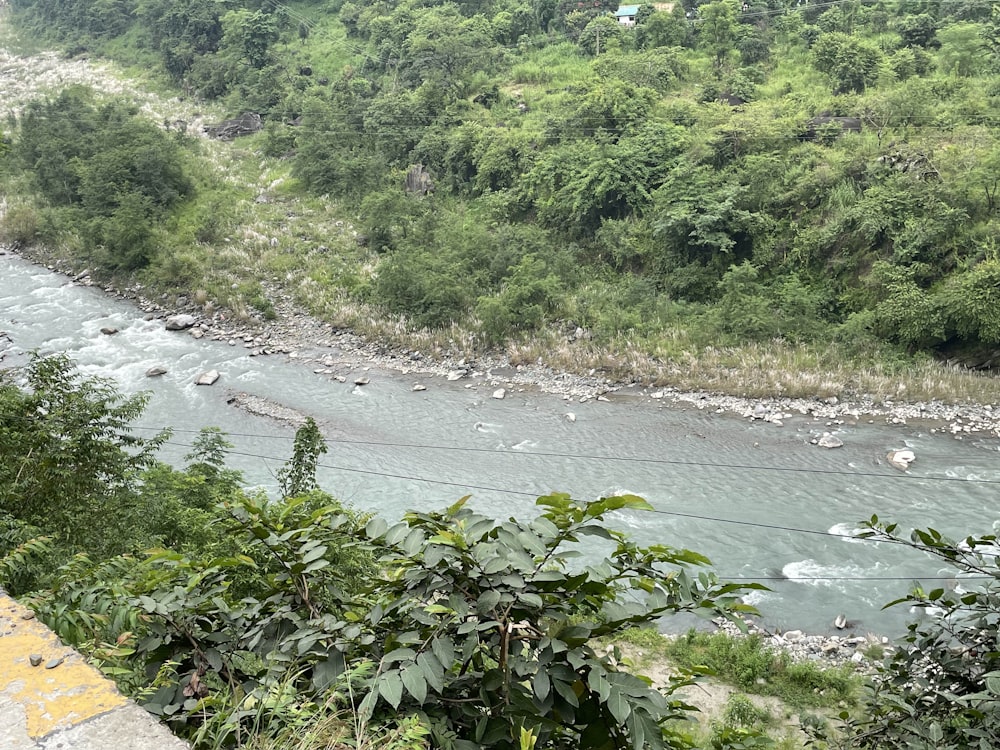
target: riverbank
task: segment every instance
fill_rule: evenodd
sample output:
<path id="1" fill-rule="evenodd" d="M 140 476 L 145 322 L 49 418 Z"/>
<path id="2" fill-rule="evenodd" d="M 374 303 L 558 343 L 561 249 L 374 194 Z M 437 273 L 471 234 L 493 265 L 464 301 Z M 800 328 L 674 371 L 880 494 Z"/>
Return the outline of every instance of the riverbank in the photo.
<path id="1" fill-rule="evenodd" d="M 132 303 L 149 319 L 164 319 L 177 314 L 191 314 L 195 323 L 181 334 L 223 342 L 246 349 L 254 356 L 283 355 L 318 373 L 341 379 L 360 368 L 374 368 L 425 379 L 439 378 L 463 382 L 467 387 L 490 388 L 497 398 L 515 390 L 537 390 L 561 395 L 565 400 L 579 402 L 633 398 L 647 400 L 652 405 L 670 405 L 732 415 L 781 427 L 784 421 L 799 416 L 824 421 L 831 434 L 844 425 L 881 422 L 896 426 L 918 421 L 930 431 L 949 433 L 958 438 L 972 434 L 1000 435 L 1000 409 L 992 403 L 947 404 L 941 401 L 908 401 L 904 399 L 879 399 L 867 394 L 847 394 L 810 398 L 771 397 L 754 398 L 704 390 L 683 390 L 673 387 L 609 379 L 594 372 L 582 374 L 556 370 L 541 363 L 515 364 L 503 354 L 471 358 L 390 346 L 322 321 L 302 310 L 290 296 L 277 289 L 270 290 L 275 312 L 274 320 L 236 321 L 226 309 L 208 313 L 197 303 L 183 299 L 171 306 L 152 298 L 150 290 L 137 285 L 123 289 L 101 284 L 103 292 Z M 67 277 L 67 282 L 89 286 L 96 284 L 90 272 L 39 248 L 9 248 L 5 250 Z M 267 413 L 267 407 L 257 404 L 257 413 Z M 274 405 L 275 417 L 281 419 L 280 406 Z"/>

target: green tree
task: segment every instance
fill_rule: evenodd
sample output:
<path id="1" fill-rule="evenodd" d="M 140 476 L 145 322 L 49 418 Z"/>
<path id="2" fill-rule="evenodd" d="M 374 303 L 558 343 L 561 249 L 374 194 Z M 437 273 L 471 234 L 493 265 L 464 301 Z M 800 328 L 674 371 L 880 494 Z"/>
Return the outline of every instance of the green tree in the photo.
<path id="1" fill-rule="evenodd" d="M 861 92 L 876 82 L 883 55 L 878 48 L 868 43 L 839 32 L 821 34 L 812 47 L 813 63 L 818 70 L 827 74 L 834 83 L 834 92 L 841 93 L 852 91 Z"/>
<path id="2" fill-rule="evenodd" d="M 146 439 L 131 434 L 131 424 L 141 413 L 146 402 L 146 396 L 123 397 L 109 381 L 81 376 L 66 355 L 34 356 L 23 372 L 8 370 L 0 372 L 0 512 L 56 535 L 69 549 L 90 551 L 116 549 L 133 537 L 126 529 L 140 505 L 134 489 L 140 472 L 153 464 L 155 451 L 169 435 L 165 432 Z"/>
<path id="3" fill-rule="evenodd" d="M 292 458 L 277 474 L 283 498 L 287 499 L 297 497 L 318 489 L 316 478 L 319 457 L 328 451 L 327 445 L 314 419 L 310 416 L 304 424 L 296 431 Z"/>
<path id="4" fill-rule="evenodd" d="M 611 16 L 597 16 L 591 20 L 581 32 L 577 41 L 581 49 L 588 55 L 595 56 L 614 50 L 619 51 L 631 41 L 630 31 Z"/>
<path id="5" fill-rule="evenodd" d="M 915 530 L 907 537 L 898 533 L 896 524 L 883 524 L 874 515 L 867 523 L 863 538 L 906 545 L 954 571 L 958 584 L 954 589 L 914 587 L 907 595 L 885 606 L 905 605 L 923 611 L 926 617 L 909 625 L 905 635 L 876 674 L 862 714 L 846 721 L 844 738 L 829 738 L 834 747 L 888 750 L 919 748 L 946 750 L 997 747 L 1000 742 L 1000 640 L 996 624 L 1000 614 L 1000 569 L 997 565 L 999 548 L 996 535 L 970 536 L 958 542 L 933 529 Z"/>
<path id="6" fill-rule="evenodd" d="M 245 60 L 252 68 L 261 69 L 270 63 L 270 46 L 278 39 L 278 27 L 273 15 L 263 10 L 252 11 L 247 9 L 230 10 L 221 19 L 223 34 L 220 49 L 237 60 Z"/>
<path id="7" fill-rule="evenodd" d="M 701 23 L 698 29 L 698 46 L 712 56 L 715 69 L 719 70 L 723 68 L 729 55 L 735 49 L 736 35 L 736 3 L 732 0 L 717 0 L 699 8 Z"/>
<path id="8" fill-rule="evenodd" d="M 902 18 L 896 23 L 896 29 L 900 36 L 904 45 L 924 48 L 940 46 L 940 42 L 936 39 L 937 23 L 933 16 L 927 13 L 923 13 L 915 15 L 909 15 Z"/>
<path id="9" fill-rule="evenodd" d="M 689 40 L 689 31 L 688 24 L 684 16 L 683 4 L 678 3 L 672 11 L 668 12 L 658 11 L 653 13 L 638 26 L 635 31 L 638 46 L 644 49 L 663 47 L 675 47 L 683 45 Z"/>
<path id="10" fill-rule="evenodd" d="M 611 497 L 581 505 L 558 493 L 536 501 L 546 510 L 532 521 L 496 521 L 468 509 L 464 498 L 443 513 L 412 512 L 392 528 L 379 518 L 369 522 L 368 534 L 384 544 L 386 579 L 364 621 L 376 637 L 367 648 L 378 668 L 372 687 L 359 709 L 364 716 L 420 711 L 428 715 L 435 744 L 447 743 L 458 750 L 477 748 L 518 749 L 522 731 L 530 731 L 540 747 L 582 750 L 679 747 L 684 745 L 667 724 L 683 715 L 683 704 L 668 695 L 683 679 L 667 687 L 668 697 L 618 667 L 592 645 L 596 639 L 667 614 L 685 611 L 711 616 L 734 612 L 739 585 L 720 585 L 711 574 L 688 571 L 709 562 L 698 554 L 661 545 L 641 549 L 602 521 L 613 510 L 649 510 L 648 503 L 634 496 Z M 579 545 L 608 544 L 608 556 L 602 562 L 574 571 L 568 562 Z"/>

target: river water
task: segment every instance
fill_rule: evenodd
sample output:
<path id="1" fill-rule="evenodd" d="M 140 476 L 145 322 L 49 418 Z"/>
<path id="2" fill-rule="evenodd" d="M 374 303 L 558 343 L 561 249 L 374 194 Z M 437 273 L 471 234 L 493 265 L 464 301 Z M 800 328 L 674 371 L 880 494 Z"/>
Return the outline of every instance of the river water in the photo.
<path id="1" fill-rule="evenodd" d="M 810 439 L 831 427 L 803 416 L 786 420 L 783 427 L 619 393 L 609 402 L 570 403 L 551 393 L 518 392 L 493 400 L 491 386 L 357 368 L 341 383 L 285 356 L 253 357 L 243 348 L 165 331 L 162 321 L 146 321 L 136 308 L 8 254 L 0 257 L 0 328 L 14 341 L 4 366 L 24 361 L 28 350 L 68 352 L 84 372 L 114 379 L 125 392 L 148 391 L 151 399 L 138 428 L 172 427 L 175 433 L 162 458 L 180 463 L 198 429 L 220 426 L 235 446 L 230 463 L 244 472 L 248 484 L 274 489 L 276 473 L 291 452 L 292 427 L 248 414 L 226 403 L 235 391 L 264 397 L 314 416 L 330 443 L 318 477 L 323 488 L 351 505 L 395 519 L 408 509 L 438 509 L 469 493 L 475 508 L 498 517 L 531 515 L 535 496 L 559 490 L 582 500 L 627 490 L 647 498 L 657 513 L 617 513 L 608 520 L 643 544 L 661 543 L 694 549 L 710 557 L 716 571 L 725 578 L 761 580 L 774 590 L 749 596 L 771 626 L 824 633 L 841 612 L 857 624 L 857 631 L 896 635 L 913 615 L 900 608 L 882 612 L 881 605 L 903 594 L 915 578 L 937 587 L 949 571 L 908 548 L 845 538 L 860 520 L 876 514 L 905 528 L 931 526 L 953 535 L 992 533 L 999 529 L 1000 440 L 930 434 L 929 425 L 862 424 L 837 428 L 845 446 L 829 451 L 809 444 Z M 910 447 L 918 457 L 907 475 L 889 467 L 883 459 L 888 450 Z M 194 378 L 207 369 L 218 369 L 222 379 L 212 387 L 194 386 Z M 156 364 L 168 367 L 168 374 L 151 380 L 144 374 Z M 352 382 L 362 374 L 372 381 L 361 388 Z M 118 335 L 101 335 L 104 326 L 118 327 Z M 426 391 L 413 392 L 416 382 L 426 383 Z"/>

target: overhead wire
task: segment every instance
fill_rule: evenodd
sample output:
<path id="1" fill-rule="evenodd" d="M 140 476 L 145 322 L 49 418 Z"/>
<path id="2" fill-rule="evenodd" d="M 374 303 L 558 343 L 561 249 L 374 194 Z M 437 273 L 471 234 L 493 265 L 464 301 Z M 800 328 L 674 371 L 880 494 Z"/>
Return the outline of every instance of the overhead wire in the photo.
<path id="1" fill-rule="evenodd" d="M 477 453 L 505 456 L 572 459 L 577 460 L 619 462 L 734 470 L 818 474 L 894 480 L 914 480 L 940 482 L 962 482 L 987 485 L 1000 484 L 1000 479 L 991 479 L 868 472 L 814 467 L 802 467 L 710 462 L 687 459 L 674 459 L 654 457 L 605 455 L 548 451 L 530 451 L 460 446 L 334 438 L 324 437 L 325 442 L 337 445 L 400 448 L 411 450 L 426 450 Z M 227 433 L 227 436 L 269 440 L 294 440 L 294 436 L 284 436 L 271 434 Z M 168 430 L 180 433 L 198 433 L 198 430 L 166 427 L 136 427 L 143 430 L 156 431 Z"/>
<path id="2" fill-rule="evenodd" d="M 432 484 L 453 487 L 529 497 L 538 497 L 539 493 L 458 482 L 351 467 L 338 466 L 317 461 L 317 468 Z M 827 531 L 748 521 L 653 508 L 644 512 L 704 521 L 827 537 L 840 540 L 853 540 L 870 541 L 860 537 L 833 533 Z M 955 581 L 955 576 L 788 576 L 721 576 L 727 580 L 766 581 L 884 581 Z M 243 451 L 229 450 L 229 454 L 281 462 L 285 460 L 277 457 Z M 874 542 L 900 545 L 913 548 L 906 540 L 884 538 L 869 540 Z M 970 576 L 960 576 L 959 581 L 994 580 L 994 576 Z M 191 448 L 191 444 L 166 441 L 166 444 L 176 447 Z"/>
<path id="3" fill-rule="evenodd" d="M 317 461 L 317 468 L 394 479 L 489 492 L 535 498 L 539 496 L 539 491 L 530 491 L 453 481 L 353 467 L 336 465 Z M 700 514 L 654 508 L 651 512 L 662 515 L 771 530 L 814 535 L 840 539 L 857 538 L 831 532 L 769 523 L 740 520 Z M 229 454 L 284 463 L 285 459 L 273 456 L 244 451 L 230 450 Z M 176 447 L 191 448 L 191 444 L 167 441 L 166 444 Z M 907 544 L 895 540 L 886 539 L 877 541 L 890 543 Z"/>

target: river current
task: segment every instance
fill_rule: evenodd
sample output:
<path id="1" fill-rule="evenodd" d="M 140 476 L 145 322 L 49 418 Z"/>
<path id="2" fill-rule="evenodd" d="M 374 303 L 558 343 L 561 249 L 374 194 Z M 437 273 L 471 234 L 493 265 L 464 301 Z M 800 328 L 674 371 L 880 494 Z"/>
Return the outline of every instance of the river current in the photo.
<path id="1" fill-rule="evenodd" d="M 345 384 L 285 356 L 251 357 L 245 348 L 166 331 L 161 321 L 146 321 L 138 309 L 9 254 L 0 256 L 0 327 L 14 343 L 2 366 L 26 361 L 25 351 L 67 352 L 84 372 L 113 379 L 124 392 L 149 391 L 149 405 L 137 428 L 143 431 L 169 426 L 175 431 L 161 457 L 180 464 L 199 428 L 218 425 L 235 445 L 229 464 L 243 471 L 248 483 L 274 490 L 276 473 L 291 452 L 292 427 L 251 415 L 226 402 L 235 391 L 260 396 L 314 416 L 330 443 L 318 477 L 323 488 L 359 509 L 398 519 L 407 509 L 438 509 L 469 493 L 477 510 L 499 517 L 532 515 L 536 496 L 559 490 L 585 500 L 625 490 L 646 497 L 657 513 L 614 513 L 608 523 L 629 533 L 640 543 L 686 547 L 707 555 L 722 578 L 760 580 L 773 590 L 749 595 L 769 626 L 825 633 L 840 613 L 857 623 L 855 631 L 897 635 L 915 614 L 881 605 L 904 594 L 915 579 L 931 587 L 947 585 L 950 571 L 908 548 L 847 538 L 860 520 L 875 514 L 906 528 L 931 526 L 953 536 L 1000 531 L 1000 440 L 930 433 L 930 424 L 829 426 L 805 416 L 786 419 L 783 427 L 656 401 L 625 391 L 611 396 L 611 402 L 568 402 L 556 395 L 527 391 L 492 399 L 493 386 L 371 369 L 344 370 Z M 885 464 L 887 450 L 911 448 L 918 458 L 906 475 Z M 845 446 L 830 450 L 810 445 L 810 439 L 834 428 Z M 194 386 L 195 377 L 212 368 L 222 375 L 213 387 Z M 145 372 L 156 364 L 169 369 L 161 378 L 146 378 Z M 100 333 L 106 325 L 120 329 L 115 336 Z M 352 382 L 362 374 L 371 380 L 363 387 Z"/>

